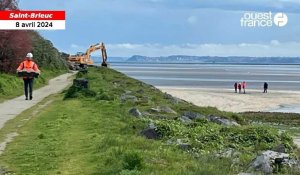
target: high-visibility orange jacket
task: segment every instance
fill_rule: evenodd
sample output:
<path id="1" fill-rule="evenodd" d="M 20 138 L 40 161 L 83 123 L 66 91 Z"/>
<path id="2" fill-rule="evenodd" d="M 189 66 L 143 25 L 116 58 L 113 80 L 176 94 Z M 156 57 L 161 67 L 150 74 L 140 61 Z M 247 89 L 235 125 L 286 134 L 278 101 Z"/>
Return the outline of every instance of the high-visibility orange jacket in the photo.
<path id="1" fill-rule="evenodd" d="M 22 62 L 21 62 L 18 68 L 17 67 L 17 71 L 21 71 L 32 72 L 40 73 L 40 71 L 37 64 L 31 60 L 26 60 Z M 25 79 L 28 77 L 22 77 Z M 29 77 L 32 78 L 34 77 Z"/>

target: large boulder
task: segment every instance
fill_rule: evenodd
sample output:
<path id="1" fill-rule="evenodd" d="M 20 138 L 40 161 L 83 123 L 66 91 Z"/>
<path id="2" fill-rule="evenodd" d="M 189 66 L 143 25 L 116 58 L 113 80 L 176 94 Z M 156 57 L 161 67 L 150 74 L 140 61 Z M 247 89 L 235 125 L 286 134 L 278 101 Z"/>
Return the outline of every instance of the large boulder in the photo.
<path id="1" fill-rule="evenodd" d="M 197 119 L 195 120 L 200 119 L 205 119 L 206 117 L 205 116 L 198 113 L 196 113 L 191 111 L 187 111 L 183 113 L 183 117 L 184 116 L 192 120 L 194 120 Z"/>
<path id="2" fill-rule="evenodd" d="M 137 117 L 141 117 L 142 115 L 142 113 L 136 108 L 132 108 L 128 111 L 130 115 Z"/>
<path id="3" fill-rule="evenodd" d="M 169 101 L 173 104 L 177 104 L 181 102 L 183 102 L 183 100 L 179 98 L 173 96 L 169 94 L 165 93 L 165 98 L 171 100 Z"/>
<path id="4" fill-rule="evenodd" d="M 88 80 L 84 78 L 78 78 L 73 80 L 73 85 L 77 87 L 86 88 L 88 88 Z"/>
<path id="5" fill-rule="evenodd" d="M 147 139 L 159 139 L 160 137 L 160 135 L 157 131 L 155 124 L 151 123 L 150 123 L 148 127 L 141 131 L 141 135 L 145 136 Z"/>
<path id="6" fill-rule="evenodd" d="M 290 158 L 289 154 L 276 152 L 274 151 L 268 150 L 266 151 L 265 151 L 260 155 L 252 162 L 250 166 L 250 170 L 254 170 L 257 171 L 262 172 L 265 174 L 272 174 L 273 171 L 276 166 L 279 166 L 286 165 L 290 167 L 298 164 L 298 162 Z"/>
<path id="7" fill-rule="evenodd" d="M 191 144 L 189 143 L 188 142 L 188 141 L 180 139 L 177 139 L 176 141 L 176 145 L 178 145 L 180 149 L 181 148 L 183 150 L 188 150 L 192 148 Z"/>
<path id="8" fill-rule="evenodd" d="M 224 118 L 217 116 L 210 115 L 209 117 L 208 115 L 208 120 L 211 122 L 218 123 L 216 124 L 227 126 L 240 126 L 237 122 L 229 120 L 229 119 Z"/>
<path id="9" fill-rule="evenodd" d="M 187 150 L 192 149 L 192 145 L 190 144 L 188 139 L 184 138 L 186 139 L 176 139 L 176 140 L 173 138 L 170 139 L 166 141 L 168 142 L 165 142 L 169 145 L 175 145 L 182 149 L 183 150 Z"/>
<path id="10" fill-rule="evenodd" d="M 194 122 L 189 118 L 185 116 L 182 116 L 180 119 L 181 122 L 185 124 L 189 124 Z"/>
<path id="11" fill-rule="evenodd" d="M 138 100 L 136 96 L 130 95 L 126 93 L 122 94 L 120 98 L 121 100 L 121 102 L 131 102 L 135 103 L 139 101 Z"/>

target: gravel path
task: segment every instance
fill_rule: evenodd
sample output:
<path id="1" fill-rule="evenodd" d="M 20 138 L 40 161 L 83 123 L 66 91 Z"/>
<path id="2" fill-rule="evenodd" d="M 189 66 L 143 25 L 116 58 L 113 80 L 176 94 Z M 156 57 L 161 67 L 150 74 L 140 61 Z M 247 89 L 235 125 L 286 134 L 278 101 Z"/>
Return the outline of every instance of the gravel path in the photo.
<path id="1" fill-rule="evenodd" d="M 48 85 L 36 90 L 34 90 L 33 95 L 33 100 L 29 101 L 31 100 L 26 101 L 24 95 L 21 96 L 10 100 L 5 101 L 1 103 L 0 104 L 0 129 L 2 128 L 7 121 L 12 119 L 23 112 L 24 111 L 30 108 L 35 105 L 41 101 L 46 97 L 52 94 L 53 94 L 57 93 L 61 91 L 65 88 L 72 83 L 72 79 L 69 78 L 75 73 L 67 73 L 50 80 Z"/>

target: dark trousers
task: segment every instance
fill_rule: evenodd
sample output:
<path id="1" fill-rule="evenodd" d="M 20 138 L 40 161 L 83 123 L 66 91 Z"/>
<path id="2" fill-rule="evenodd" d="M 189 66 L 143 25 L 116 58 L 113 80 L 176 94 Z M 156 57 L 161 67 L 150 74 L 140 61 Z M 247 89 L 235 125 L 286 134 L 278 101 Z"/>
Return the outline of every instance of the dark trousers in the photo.
<path id="1" fill-rule="evenodd" d="M 267 93 L 267 88 L 264 88 L 264 93 Z"/>
<path id="2" fill-rule="evenodd" d="M 33 78 L 26 78 L 28 79 L 24 79 L 24 89 L 26 98 L 28 98 L 28 87 L 29 89 L 29 96 L 32 97 L 33 85 Z"/>

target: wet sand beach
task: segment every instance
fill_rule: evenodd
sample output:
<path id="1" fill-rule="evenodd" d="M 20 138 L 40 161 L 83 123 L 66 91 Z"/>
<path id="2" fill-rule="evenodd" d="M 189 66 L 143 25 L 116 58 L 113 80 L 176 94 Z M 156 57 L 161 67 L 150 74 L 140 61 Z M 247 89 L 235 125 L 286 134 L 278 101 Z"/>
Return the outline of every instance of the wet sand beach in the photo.
<path id="1" fill-rule="evenodd" d="M 172 95 L 185 100 L 193 103 L 199 106 L 207 106 L 216 107 L 221 110 L 228 111 L 236 112 L 257 111 L 279 111 L 286 108 L 296 108 L 298 105 L 300 108 L 300 91 L 287 91 L 271 90 L 267 93 L 263 93 L 259 90 L 248 89 L 246 94 L 242 94 L 234 93 L 234 89 L 224 89 L 202 88 L 193 88 L 171 87 L 164 87 L 160 86 L 159 89 Z M 295 112 L 300 112 L 296 110 Z"/>

